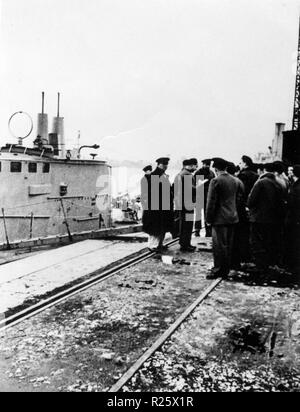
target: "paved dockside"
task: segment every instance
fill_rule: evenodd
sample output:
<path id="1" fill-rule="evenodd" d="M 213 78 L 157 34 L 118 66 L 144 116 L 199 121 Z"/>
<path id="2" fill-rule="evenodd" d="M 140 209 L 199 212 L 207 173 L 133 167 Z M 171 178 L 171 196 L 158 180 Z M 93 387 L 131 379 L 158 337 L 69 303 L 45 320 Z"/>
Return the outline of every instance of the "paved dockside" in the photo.
<path id="1" fill-rule="evenodd" d="M 87 240 L 82 242 L 43 252 L 0 266 L 0 314 L 17 307 L 21 306 L 26 302 L 33 300 L 55 290 L 84 277 L 121 259 L 144 248 L 143 244 L 136 242 L 129 242 L 97 240 Z"/>

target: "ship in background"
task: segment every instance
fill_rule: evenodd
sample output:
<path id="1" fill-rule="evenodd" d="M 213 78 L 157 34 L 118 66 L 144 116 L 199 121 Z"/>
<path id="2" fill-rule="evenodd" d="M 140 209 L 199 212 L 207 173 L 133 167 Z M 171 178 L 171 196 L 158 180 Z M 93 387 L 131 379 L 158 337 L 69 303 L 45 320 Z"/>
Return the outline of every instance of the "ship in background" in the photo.
<path id="1" fill-rule="evenodd" d="M 267 153 L 259 153 L 254 160 L 258 163 L 264 163 L 278 160 L 282 161 L 287 165 L 291 165 L 300 164 L 300 18 L 299 21 L 299 30 L 298 43 L 297 64 L 295 88 L 294 106 L 293 111 L 292 130 L 285 130 L 285 123 L 276 123 L 275 130 L 275 136 L 272 145 Z"/>
<path id="2" fill-rule="evenodd" d="M 99 146 L 85 146 L 72 150 L 67 150 L 65 145 L 64 118 L 60 116 L 60 94 L 58 94 L 58 112 L 53 121 L 52 133 L 48 133 L 48 116 L 44 110 L 45 97 L 43 92 L 42 97 L 42 113 L 38 114 L 37 136 L 32 147 L 25 147 L 24 140 L 20 139 L 17 144 L 8 144 L 0 148 L 0 243 L 8 243 L 13 241 L 83 232 L 111 226 L 111 167 L 104 161 L 95 160 L 96 154 L 91 154 L 92 158 L 88 160 L 81 158 L 81 149 L 86 147 L 98 150 Z"/>

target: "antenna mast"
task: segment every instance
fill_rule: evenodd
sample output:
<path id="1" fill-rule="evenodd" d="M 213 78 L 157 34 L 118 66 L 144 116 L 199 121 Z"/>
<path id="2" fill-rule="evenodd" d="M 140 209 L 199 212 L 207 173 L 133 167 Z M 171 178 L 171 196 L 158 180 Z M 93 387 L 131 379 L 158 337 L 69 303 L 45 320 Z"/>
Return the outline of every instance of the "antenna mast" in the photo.
<path id="1" fill-rule="evenodd" d="M 78 132 L 77 143 L 78 147 L 78 151 L 79 151 L 80 145 L 81 133 L 80 129 Z"/>
<path id="2" fill-rule="evenodd" d="M 299 19 L 299 33 L 298 44 L 297 65 L 296 81 L 295 94 L 294 106 L 293 123 L 293 128 L 291 128 L 295 131 L 299 131 L 300 129 L 300 17 Z"/>
<path id="3" fill-rule="evenodd" d="M 45 111 L 44 112 L 45 104 L 45 92 L 42 92 L 42 115 L 44 115 Z"/>
<path id="4" fill-rule="evenodd" d="M 58 93 L 58 99 L 57 114 L 58 119 L 60 116 L 60 93 Z"/>

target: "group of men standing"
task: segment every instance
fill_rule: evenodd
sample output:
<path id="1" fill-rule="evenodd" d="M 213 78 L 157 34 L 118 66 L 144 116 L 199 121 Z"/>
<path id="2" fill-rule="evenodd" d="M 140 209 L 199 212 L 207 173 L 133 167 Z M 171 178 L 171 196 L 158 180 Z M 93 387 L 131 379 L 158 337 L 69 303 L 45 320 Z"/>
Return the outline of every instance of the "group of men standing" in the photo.
<path id="1" fill-rule="evenodd" d="M 300 166 L 294 166 L 288 179 L 285 173 L 283 164 L 279 162 L 256 166 L 249 157 L 243 156 L 239 167 L 221 158 L 207 159 L 203 161 L 200 170 L 197 159 L 184 160 L 182 170 L 176 177 L 172 186 L 167 173 L 170 158 L 161 158 L 157 160 L 157 167 L 153 172 L 150 166 L 144 169 L 146 174 L 142 181 L 143 219 L 144 231 L 149 234 L 149 249 L 159 251 L 163 250 L 163 242 L 167 232 L 180 239 L 180 247 L 183 252 L 194 252 L 196 248 L 191 244 L 192 234 L 195 227 L 196 236 L 200 236 L 204 210 L 206 237 L 212 237 L 213 243 L 214 265 L 210 278 L 227 277 L 232 269 L 240 270 L 242 263 L 248 263 L 253 273 L 264 273 L 272 267 L 283 267 L 300 275 L 300 259 L 299 255 L 300 239 Z"/>
<path id="2" fill-rule="evenodd" d="M 159 158 L 157 161 L 157 168 L 153 171 L 152 167 L 148 166 L 144 168 L 145 176 L 142 180 L 142 204 L 144 212 L 143 215 L 143 230 L 149 234 L 149 248 L 153 251 L 161 251 L 164 249 L 163 244 L 166 232 L 170 232 L 175 239 L 179 236 L 181 251 L 186 252 L 193 252 L 197 249 L 191 244 L 193 231 L 195 222 L 196 228 L 196 236 L 200 236 L 200 232 L 202 228 L 202 211 L 205 206 L 208 191 L 209 183 L 215 176 L 210 168 L 211 164 L 211 160 L 204 160 L 202 168 L 199 171 L 197 159 L 188 159 L 183 161 L 183 168 L 176 177 L 173 184 L 170 183 L 169 177 L 166 173 L 170 159 L 168 158 Z M 207 225 L 207 235 L 210 236 L 210 229 Z"/>

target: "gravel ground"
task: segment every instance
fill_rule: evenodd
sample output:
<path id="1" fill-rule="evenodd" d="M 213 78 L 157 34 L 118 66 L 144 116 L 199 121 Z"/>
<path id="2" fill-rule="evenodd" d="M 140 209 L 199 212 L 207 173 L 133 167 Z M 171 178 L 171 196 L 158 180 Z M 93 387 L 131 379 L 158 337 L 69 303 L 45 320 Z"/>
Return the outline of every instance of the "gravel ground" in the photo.
<path id="1" fill-rule="evenodd" d="M 116 381 L 210 284 L 205 278 L 211 265 L 211 254 L 202 251 L 192 255 L 181 255 L 176 247 L 169 253 L 192 264 L 166 265 L 156 259 L 146 261 L 83 293 L 0 335 L 0 391 L 43 391 L 82 392 L 105 391 Z M 273 281 L 267 286 L 246 286 L 243 276 L 235 276 L 234 281 L 222 283 L 169 340 L 144 366 L 124 389 L 124 391 L 199 392 L 275 391 L 280 392 L 300 391 L 300 295 L 300 291 L 293 287 L 287 287 L 287 282 L 279 282 L 276 288 Z"/>
<path id="2" fill-rule="evenodd" d="M 135 376 L 124 391 L 200 392 L 300 392 L 300 291 L 295 289 L 267 287 L 250 287 L 240 283 L 223 282 L 204 304 L 198 308 L 193 315 L 164 346 L 161 351 L 156 353 Z"/>
<path id="3" fill-rule="evenodd" d="M 169 266 L 156 259 L 149 260 L 118 275 L 104 283 L 95 287 L 36 317 L 2 333 L 0 340 L 0 391 L 76 391 L 80 392 L 103 391 L 112 385 L 131 365 L 175 320 L 184 310 L 210 283 L 206 278 L 211 262 L 211 254 L 202 252 L 192 255 L 181 255 L 175 248 L 171 253 L 192 261 L 190 266 L 180 264 Z"/>

